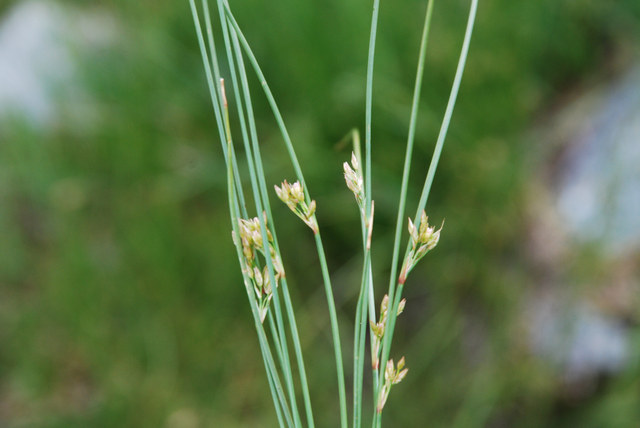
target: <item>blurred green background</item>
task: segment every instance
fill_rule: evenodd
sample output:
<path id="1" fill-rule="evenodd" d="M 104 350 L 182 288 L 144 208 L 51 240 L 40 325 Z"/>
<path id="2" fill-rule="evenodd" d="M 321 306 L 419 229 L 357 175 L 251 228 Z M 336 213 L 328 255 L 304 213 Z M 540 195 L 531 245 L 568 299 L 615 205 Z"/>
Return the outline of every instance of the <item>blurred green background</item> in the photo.
<path id="1" fill-rule="evenodd" d="M 47 49 L 37 65 L 46 79 L 63 53 L 73 66 L 70 78 L 55 77 L 47 88 L 51 103 L 34 114 L 2 108 L 0 118 L 0 425 L 11 427 L 274 427 L 277 423 L 230 235 L 224 167 L 188 1 L 115 1 L 51 2 L 6 1 L 0 4 L 0 48 L 11 41 L 24 56 L 36 51 L 24 49 L 38 33 L 28 21 L 15 20 L 16 10 L 34 9 L 36 24 L 51 15 L 55 34 L 67 35 L 46 42 L 66 46 L 63 52 Z M 388 427 L 636 427 L 640 422 L 640 387 L 638 305 L 627 315 L 629 362 L 614 372 L 567 384 L 559 365 L 535 350 L 528 340 L 527 299 L 546 278 L 547 269 L 530 260 L 526 244 L 534 228 L 529 203 L 541 170 L 551 162 L 546 141 L 531 138 L 530 130 L 590 82 L 608 80 L 640 54 L 640 3 L 636 0 L 605 2 L 593 0 L 482 0 L 456 111 L 427 211 L 436 224 L 447 218 L 440 245 L 413 273 L 406 288 L 407 310 L 399 320 L 393 354 L 406 355 L 410 376 L 392 392 L 384 414 Z M 352 127 L 363 129 L 365 71 L 371 3 L 352 0 L 310 2 L 284 1 L 231 3 L 262 65 L 288 125 L 314 199 L 332 271 L 347 362 L 351 353 L 352 321 L 361 262 L 357 210 L 342 178 L 341 163 L 349 158 L 349 148 L 336 145 Z M 382 1 L 374 85 L 373 166 L 376 221 L 373 253 L 378 302 L 386 286 L 394 221 L 425 0 Z M 336 388 L 327 312 L 311 235 L 283 206 L 273 212 L 300 325 L 318 426 L 337 426 Z M 467 17 L 468 1 L 436 1 L 410 189 L 409 212 L 414 211 L 451 84 Z M 293 178 L 279 135 L 264 101 L 256 97 L 257 119 L 271 184 Z M 575 246 L 561 272 L 573 285 L 607 279 L 613 263 L 595 246 Z M 636 261 L 630 277 L 637 279 L 638 252 L 628 257 Z M 18 88 L 6 71 L 4 84 Z"/>

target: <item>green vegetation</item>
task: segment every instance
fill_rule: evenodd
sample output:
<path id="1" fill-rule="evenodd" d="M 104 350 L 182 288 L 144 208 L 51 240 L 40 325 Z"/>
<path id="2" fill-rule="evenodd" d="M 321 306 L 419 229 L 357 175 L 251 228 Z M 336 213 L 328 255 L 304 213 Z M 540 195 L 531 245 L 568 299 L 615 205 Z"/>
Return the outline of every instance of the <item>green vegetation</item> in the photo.
<path id="1" fill-rule="evenodd" d="M 76 82 L 88 88 L 94 117 L 78 121 L 78 105 L 59 102 L 60 118 L 51 129 L 36 129 L 20 119 L 2 121 L 0 129 L 0 425 L 46 427 L 265 427 L 278 426 L 230 234 L 225 167 L 207 91 L 188 2 L 112 1 L 92 5 L 115 16 L 120 37 L 114 46 L 77 56 L 83 66 Z M 606 71 L 613 54 L 638 51 L 640 10 L 638 2 L 483 0 L 459 100 L 429 202 L 431 219 L 447 218 L 439 247 L 414 270 L 404 293 L 410 303 L 399 321 L 393 346 L 403 349 L 412 372 L 394 391 L 385 408 L 385 425 L 398 427 L 431 426 L 632 427 L 638 420 L 637 363 L 585 401 L 563 403 L 553 369 L 527 353 L 518 322 L 521 298 L 533 281 L 521 246 L 525 225 L 523 203 L 538 147 L 526 146 L 522 134 L 557 100 Z M 234 5 L 234 10 L 276 96 L 319 208 L 345 206 L 345 210 L 318 209 L 341 326 L 351 323 L 359 289 L 361 238 L 351 193 L 344 187 L 341 165 L 350 155 L 350 146 L 338 144 L 353 127 L 364 129 L 365 82 L 371 3 L 350 1 L 304 2 L 285 0 Z M 376 226 L 372 266 L 382 268 L 391 257 L 397 203 L 420 34 L 426 3 L 410 1 L 381 2 L 373 100 L 372 157 Z M 283 205 L 273 206 L 278 232 L 282 254 L 296 254 L 295 262 L 284 261 L 305 355 L 317 426 L 336 426 L 335 369 L 326 304 L 312 235 Z M 435 2 L 416 138 L 413 173 L 409 179 L 408 210 L 415 209 L 447 99 L 465 26 L 467 2 Z M 260 125 L 267 184 L 293 176 L 267 104 L 255 99 L 256 120 Z M 351 355 L 351 343 L 344 342 L 344 355 Z M 89 2 L 67 2 L 89 8 Z"/>

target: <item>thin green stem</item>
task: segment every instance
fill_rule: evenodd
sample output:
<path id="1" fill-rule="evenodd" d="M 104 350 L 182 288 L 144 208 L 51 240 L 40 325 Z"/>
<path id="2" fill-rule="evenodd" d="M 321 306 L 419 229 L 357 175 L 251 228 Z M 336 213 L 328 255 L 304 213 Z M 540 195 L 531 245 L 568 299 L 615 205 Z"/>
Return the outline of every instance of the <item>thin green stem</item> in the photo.
<path id="1" fill-rule="evenodd" d="M 295 352 L 303 395 L 307 421 L 307 425 L 312 428 L 314 427 L 314 423 L 308 384 L 299 336 L 297 329 L 293 307 L 287 285 L 286 279 L 282 278 L 281 283 L 285 306 Z M 265 180 L 264 170 L 258 145 L 254 143 L 254 149 L 255 163 L 257 167 L 261 194 L 268 220 L 270 224 L 274 224 L 269 202 L 268 192 Z M 243 87 L 247 86 L 242 56 L 235 29 L 231 29 L 231 36 L 236 57 L 243 81 Z M 272 232 L 276 253 L 280 255 L 277 236 L 274 229 Z M 226 21 L 223 8 L 220 6 L 220 16 L 224 23 L 224 27 L 226 30 Z M 248 109 L 250 124 L 255 123 L 252 115 L 252 111 Z M 253 141 L 258 141 L 252 129 Z M 246 98 L 248 103 L 251 101 L 247 94 Z"/>
<path id="2" fill-rule="evenodd" d="M 472 0 L 463 43 L 449 99 L 434 151 L 421 196 L 414 223 L 418 227 L 421 212 L 425 209 L 428 197 L 450 123 L 451 118 L 457 97 L 465 65 L 476 15 L 478 0 Z M 394 297 L 389 300 L 393 302 L 389 312 L 389 324 L 385 330 L 382 349 L 381 365 L 382 369 L 379 375 L 379 386 L 383 381 L 384 368 L 388 360 L 397 316 L 397 310 L 401 299 L 404 282 L 398 284 L 398 287 Z M 375 422 L 375 426 L 380 428 L 381 422 L 381 413 L 374 416 Z M 396 281 L 392 278 L 393 282 L 394 285 Z M 378 390 L 375 394 L 379 394 Z"/>
<path id="3" fill-rule="evenodd" d="M 307 377 L 304 363 L 302 355 L 302 349 L 295 319 L 294 310 L 288 290 L 287 282 L 285 278 L 282 278 L 281 283 L 283 291 L 285 307 L 288 314 L 289 325 L 292 333 L 292 338 L 299 371 L 300 380 L 303 393 L 303 399 L 305 404 L 305 408 L 308 427 L 311 428 L 315 427 L 311 404 Z M 279 249 L 276 243 L 276 251 L 279 252 Z M 277 239 L 274 232 L 274 240 Z"/>
<path id="4" fill-rule="evenodd" d="M 345 428 L 348 426 L 347 417 L 346 391 L 343 364 L 339 330 L 336 309 L 329 277 L 330 278 L 320 232 L 318 231 L 314 236 L 320 263 L 327 302 L 329 311 L 331 328 L 334 345 L 334 354 L 336 361 L 336 368 L 338 381 L 341 427 Z"/>
<path id="5" fill-rule="evenodd" d="M 375 303 L 373 285 L 373 275 L 371 265 L 369 262 L 369 273 L 368 271 L 369 279 L 368 283 L 369 291 L 369 319 L 370 323 L 375 323 L 376 321 Z M 372 387 L 373 391 L 377 390 L 378 381 L 378 377 L 377 375 L 378 371 L 373 365 L 373 354 L 372 356 Z M 374 338 L 374 333 L 369 328 L 370 334 L 370 344 L 373 344 Z M 375 404 L 375 394 L 374 396 L 374 406 Z M 372 354 L 374 349 L 371 349 Z"/>
<path id="6" fill-rule="evenodd" d="M 303 188 L 308 189 L 304 180 L 304 177 L 290 137 L 274 97 L 267 83 L 264 75 L 250 46 L 238 24 L 229 8 L 225 2 L 225 13 L 229 22 L 234 29 L 243 48 L 254 70 L 266 96 L 268 102 L 276 120 L 279 129 L 284 139 L 285 145 L 297 178 L 303 186 Z M 311 202 L 308 199 L 307 203 Z"/>
<path id="7" fill-rule="evenodd" d="M 284 426 L 283 416 L 283 412 L 278 402 L 277 396 L 277 392 L 275 388 L 275 384 L 273 379 L 268 370 L 267 371 L 267 378 L 270 390 L 271 395 L 274 402 L 274 407 L 276 411 L 276 414 L 280 428 Z M 264 364 L 267 365 L 266 357 L 262 354 Z"/>
<path id="8" fill-rule="evenodd" d="M 291 427 L 295 426 L 292 419 L 290 409 L 289 409 L 273 358 L 260 318 L 257 307 L 259 307 L 250 284 L 250 278 L 243 271 L 243 277 L 247 294 L 254 319 L 254 322 L 258 335 L 260 347 L 265 364 L 265 368 L 270 378 L 270 386 L 273 381 L 273 389 L 278 400 L 279 406 L 276 406 L 276 413 L 279 413 L 278 408 L 279 407 L 287 422 L 287 426 Z M 237 225 L 238 221 L 236 202 L 232 193 L 229 198 L 230 207 L 231 211 L 232 225 L 235 235 L 239 237 L 239 230 Z M 243 256 L 239 243 L 236 243 L 236 247 L 237 255 L 242 267 L 242 260 Z M 231 173 L 229 179 L 233 180 Z"/>
<path id="9" fill-rule="evenodd" d="M 364 256 L 363 265 L 359 295 L 356 307 L 356 313 L 354 323 L 354 359 L 353 392 L 354 397 L 353 404 L 353 428 L 360 427 L 362 422 L 362 401 L 364 374 L 365 348 L 367 325 L 367 314 L 371 322 L 375 322 L 375 314 L 373 292 L 372 273 L 370 251 L 370 235 L 372 224 L 371 219 L 367 219 L 366 211 L 361 209 L 361 214 L 360 219 L 361 225 L 363 252 Z M 353 140 L 354 152 L 359 165 L 362 165 L 361 158 L 361 151 L 359 133 L 355 129 L 351 134 Z M 373 208 L 368 215 L 373 217 Z M 371 333 L 372 339 L 373 341 L 373 333 Z"/>
<path id="10" fill-rule="evenodd" d="M 276 343 L 275 349 L 277 358 L 279 363 L 280 363 L 280 367 L 284 368 L 285 366 L 284 357 L 282 352 L 282 348 L 280 346 L 280 340 L 277 327 L 274 318 L 273 311 L 269 310 L 267 313 L 266 319 L 269 325 L 269 329 L 272 339 Z"/>
<path id="11" fill-rule="evenodd" d="M 339 331 L 335 306 L 331 284 L 324 251 L 320 234 L 316 233 L 314 237 L 315 238 L 329 310 L 331 327 L 335 353 L 340 405 L 341 426 L 346 428 L 347 423 L 346 397 L 343 365 Z M 255 57 L 248 43 L 228 6 L 225 3 L 225 12 L 229 22 L 234 29 L 243 48 L 260 82 L 278 124 L 298 180 L 307 191 L 305 195 L 308 204 L 310 203 L 308 187 L 307 187 L 289 135 L 279 110 L 270 89 Z"/>
<path id="12" fill-rule="evenodd" d="M 373 75 L 376 43 L 379 8 L 379 0 L 374 0 L 373 5 L 368 52 L 366 86 L 365 113 L 365 166 L 364 170 L 365 174 L 365 223 L 371 220 L 372 212 L 372 178 L 371 156 L 372 152 L 372 109 L 373 87 Z M 370 241 L 365 247 L 365 257 L 364 276 L 370 272 L 371 265 L 370 256 Z M 369 313 L 375 317 L 375 307 L 372 284 L 366 284 L 367 291 L 371 291 L 368 295 L 369 305 L 374 307 Z"/>
<path id="13" fill-rule="evenodd" d="M 211 63 L 208 57 L 203 33 L 194 0 L 190 0 L 193 17 L 208 84 L 210 95 L 214 109 L 214 114 L 218 129 L 225 162 L 227 162 L 229 155 L 234 167 L 237 171 L 237 163 L 234 151 L 232 146 L 230 153 L 227 153 L 227 146 L 225 143 L 225 128 L 226 124 L 222 117 L 221 111 L 224 109 L 221 92 L 219 68 L 215 54 L 215 47 L 207 1 L 203 0 L 203 7 L 205 16 L 205 20 L 211 57 Z M 246 206 L 239 175 L 236 175 L 234 179 L 236 180 L 235 186 L 238 196 L 243 217 L 247 218 L 247 213 Z"/>
<path id="14" fill-rule="evenodd" d="M 373 285 L 373 278 L 372 269 L 369 256 L 368 261 L 365 260 L 365 265 L 368 263 L 368 274 L 369 279 L 367 285 L 369 289 L 368 296 L 368 316 L 371 323 L 376 323 L 375 304 L 375 299 Z M 357 129 L 353 129 L 347 136 L 351 135 L 353 146 L 353 150 L 359 165 L 362 165 L 362 153 L 360 139 L 360 135 Z M 368 233 L 367 228 L 366 219 L 361 217 L 361 224 L 363 248 L 363 253 L 366 260 Z M 377 390 L 377 370 L 373 368 L 373 390 Z M 373 343 L 373 332 L 370 331 L 370 343 Z M 356 325 L 359 318 L 358 313 L 356 313 Z"/>
<path id="15" fill-rule="evenodd" d="M 471 6 L 464 38 L 463 45 L 459 59 L 452 88 L 439 134 L 422 192 L 415 218 L 415 224 L 418 225 L 421 212 L 425 209 L 430 190 L 447 134 L 455 105 L 465 66 L 477 11 L 478 0 L 472 0 Z"/>
<path id="16" fill-rule="evenodd" d="M 204 42 L 200 25 L 196 12 L 195 4 L 192 2 L 192 8 L 202 54 L 215 113 L 220 132 L 226 130 L 229 134 L 228 111 L 223 103 L 221 91 L 220 87 L 214 84 L 211 68 L 212 64 L 217 79 L 219 79 L 219 70 L 215 53 L 215 48 L 210 18 L 208 12 L 208 2 L 203 0 L 203 6 L 205 13 L 205 20 L 211 57 L 211 63 L 209 63 L 204 46 Z M 283 343 L 275 329 L 272 329 L 273 336 L 279 346 L 277 348 L 280 362 L 283 366 L 284 374 L 289 373 L 288 386 L 290 398 L 293 407 L 297 412 L 295 401 L 293 385 L 290 379 L 290 375 L 291 369 L 287 369 L 288 363 L 288 354 L 285 347 L 283 351 L 281 348 Z M 237 195 L 241 202 L 243 217 L 247 218 L 245 205 L 239 182 L 239 177 L 236 173 L 234 179 L 239 190 Z M 241 119 L 244 140 L 247 141 L 246 127 L 242 110 L 242 106 L 240 98 L 236 95 L 238 102 L 238 114 Z M 238 93 L 237 85 L 233 68 L 233 63 L 231 55 L 228 55 L 234 83 L 234 93 Z M 234 167 L 236 165 L 234 152 L 231 145 L 229 149 Z M 220 112 L 220 107 L 225 108 L 225 119 L 221 121 Z M 227 147 L 223 143 L 223 152 L 227 161 Z M 279 420 L 281 420 L 280 409 L 276 407 Z M 300 427 L 299 417 L 295 425 Z M 312 421 L 308 426 L 313 426 Z M 272 380 L 271 374 L 268 379 Z M 226 20 L 222 22 L 226 25 Z M 220 141 L 225 141 L 222 137 Z M 276 308 L 276 313 L 280 312 Z"/>
<path id="17" fill-rule="evenodd" d="M 402 236 L 403 224 L 411 165 L 419 105 L 425 61 L 432 16 L 433 4 L 433 0 L 429 0 L 426 10 L 420 46 L 413 96 L 407 141 L 402 180 L 396 225 L 392 257 L 391 270 L 388 293 L 390 302 L 394 301 L 395 288 L 400 246 Z M 374 371 L 374 376 L 377 377 L 373 390 L 374 410 L 374 423 L 381 419 L 376 410 L 376 405 L 380 392 L 380 388 L 384 382 L 383 375 L 386 364 L 386 359 L 382 358 L 381 370 Z M 385 342 L 393 334 L 387 329 L 384 338 Z M 393 308 L 390 313 L 393 314 Z"/>
<path id="18" fill-rule="evenodd" d="M 370 267 L 370 251 L 366 251 L 363 266 L 362 279 L 357 306 L 356 317 L 354 340 L 354 403 L 353 428 L 361 427 L 362 415 L 362 401 L 364 374 L 365 356 L 365 342 L 367 327 L 367 303 L 369 299 Z"/>
<path id="19" fill-rule="evenodd" d="M 246 143 L 245 148 L 247 155 L 252 187 L 256 206 L 262 228 L 265 220 L 260 213 L 270 211 L 263 168 L 260 155 L 257 133 L 248 82 L 241 55 L 236 46 L 235 50 L 237 69 L 240 78 L 242 93 L 244 98 L 245 112 L 248 120 L 250 139 L 252 145 L 251 149 Z M 292 371 L 283 319 L 278 287 L 273 286 L 272 308 L 275 315 L 278 334 L 280 339 L 279 344 L 282 349 L 283 373 L 296 426 L 302 426 L 297 406 L 292 376 Z M 270 253 L 265 251 L 271 284 L 276 284 L 274 271 Z M 267 243 L 266 225 L 264 225 L 263 236 L 263 242 Z"/>
<path id="20" fill-rule="evenodd" d="M 396 296 L 389 309 L 389 313 L 388 324 L 385 329 L 385 334 L 383 340 L 383 348 L 380 368 L 379 381 L 380 389 L 384 382 L 384 374 L 389 354 L 388 349 L 389 351 L 391 345 L 396 322 L 398 306 L 402 297 L 402 292 L 404 284 L 400 283 L 398 286 Z M 374 410 L 374 423 L 376 428 L 381 428 L 382 413 Z M 385 343 L 387 345 L 387 349 L 385 352 Z M 381 392 L 377 391 L 376 398 L 377 400 L 377 395 Z"/>
<path id="21" fill-rule="evenodd" d="M 314 427 L 308 384 L 303 360 L 301 347 L 293 310 L 286 280 L 283 278 L 281 282 L 285 303 L 285 307 L 288 315 L 289 326 L 292 336 L 298 368 L 304 399 L 308 426 L 312 428 Z M 248 137 L 247 128 L 242 107 L 242 98 L 236 95 L 238 112 L 243 137 L 243 141 L 247 141 Z M 225 38 L 225 46 L 227 50 L 227 57 L 232 59 L 228 33 L 226 29 L 226 20 L 221 8 L 221 24 L 223 28 L 223 34 Z M 230 70 L 232 75 L 233 91 L 234 94 L 239 94 L 235 68 L 233 61 L 229 61 Z M 269 206 L 265 205 L 269 223 L 274 225 Z M 277 254 L 280 254 L 279 248 L 277 244 L 277 237 L 274 229 L 272 233 L 274 237 L 274 244 Z M 214 58 L 214 69 L 217 73 L 218 68 L 215 59 L 215 50 L 212 48 L 212 58 Z M 213 46 L 212 40 L 212 36 L 210 36 L 211 41 L 209 46 Z M 278 300 L 277 293 L 274 297 Z M 263 193 L 263 198 L 267 199 Z M 247 217 L 245 212 L 244 218 Z M 282 364 L 286 364 L 282 360 Z"/>
<path id="22" fill-rule="evenodd" d="M 371 188 L 371 133 L 372 111 L 373 74 L 377 29 L 379 9 L 379 0 L 374 0 L 371 24 L 367 66 L 365 113 L 365 155 L 366 159 L 365 174 L 365 207 L 366 217 L 369 218 L 370 212 L 370 206 L 372 197 Z"/>
<path id="23" fill-rule="evenodd" d="M 244 258 L 239 240 L 238 209 L 238 202 L 234 184 L 234 170 L 232 162 L 227 162 L 228 184 L 228 193 L 230 214 L 233 232 L 235 237 L 234 242 L 243 277 L 246 292 L 250 302 L 250 306 L 259 340 L 261 350 L 265 364 L 265 368 L 273 383 L 273 390 L 275 390 L 281 408 L 281 412 L 284 416 L 289 427 L 294 426 L 287 403 L 272 355 L 270 348 L 258 311 L 258 304 L 251 286 L 251 281 L 247 273 L 243 267 L 243 262 Z M 225 123 L 227 147 L 230 153 L 233 146 L 228 120 L 228 111 L 225 104 Z"/>
<path id="24" fill-rule="evenodd" d="M 400 244 L 402 239 L 402 234 L 406 201 L 415 137 L 415 133 L 423 75 L 431 21 L 434 0 L 429 0 L 426 11 L 419 54 L 413 97 L 407 141 L 402 180 L 396 225 L 389 286 L 389 299 L 393 302 L 398 264 Z"/>
<path id="25" fill-rule="evenodd" d="M 214 114 L 216 122 L 218 125 L 218 131 L 225 162 L 228 162 L 228 149 L 225 143 L 226 139 L 225 134 L 224 123 L 221 112 L 222 106 L 217 94 L 217 83 L 215 83 L 208 56 L 202 29 L 196 6 L 194 0 L 190 0 L 191 9 L 203 63 L 210 96 L 214 110 Z"/>
<path id="26" fill-rule="evenodd" d="M 359 322 L 361 318 L 363 298 L 363 289 L 360 287 L 359 295 L 356 306 L 356 312 L 354 326 L 353 362 L 353 428 L 359 426 L 360 416 L 361 400 L 359 395 L 360 387 L 359 378 L 358 374 L 359 358 L 361 358 L 359 351 L 360 335 L 360 324 Z"/>

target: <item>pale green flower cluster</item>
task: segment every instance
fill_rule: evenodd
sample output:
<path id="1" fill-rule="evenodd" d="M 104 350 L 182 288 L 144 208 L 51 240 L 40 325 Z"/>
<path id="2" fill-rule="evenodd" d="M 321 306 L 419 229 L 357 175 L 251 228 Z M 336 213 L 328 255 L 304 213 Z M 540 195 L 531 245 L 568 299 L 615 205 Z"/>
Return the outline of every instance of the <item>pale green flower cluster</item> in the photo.
<path id="1" fill-rule="evenodd" d="M 316 233 L 318 233 L 318 225 L 315 216 L 316 204 L 313 200 L 307 205 L 305 200 L 303 187 L 299 181 L 290 184 L 285 180 L 280 187 L 274 185 L 277 196 L 300 218 Z"/>
<path id="2" fill-rule="evenodd" d="M 384 375 L 385 381 L 381 389 L 377 405 L 377 412 L 381 413 L 387 399 L 392 386 L 401 382 L 408 372 L 408 368 L 405 368 L 405 360 L 403 356 L 395 367 L 392 358 L 387 362 Z"/>
<path id="3" fill-rule="evenodd" d="M 262 258 L 266 258 L 265 246 L 259 220 L 256 216 L 255 218 L 249 219 L 238 219 L 239 226 L 240 242 L 242 246 L 243 258 L 243 270 L 251 280 L 251 285 L 256 294 L 261 321 L 264 322 L 273 293 L 272 286 L 268 269 L 266 265 L 260 268 L 260 263 L 257 259 L 257 255 L 260 253 Z M 273 238 L 271 233 L 267 227 L 266 233 L 268 242 L 266 246 L 269 252 L 274 270 L 275 284 L 277 287 L 279 279 L 284 278 L 285 275 L 281 260 L 273 244 Z M 234 242 L 236 239 L 235 233 L 233 234 Z M 266 215 L 265 217 L 265 227 L 266 225 Z"/>
<path id="4" fill-rule="evenodd" d="M 380 312 L 380 320 L 376 323 L 370 320 L 370 327 L 373 334 L 372 345 L 372 369 L 377 370 L 379 366 L 379 359 L 381 348 L 381 346 L 384 335 L 388 317 L 389 297 L 386 293 L 381 303 Z M 397 315 L 400 315 L 404 310 L 406 303 L 406 299 L 403 298 L 398 305 Z"/>
<path id="5" fill-rule="evenodd" d="M 362 220 L 366 226 L 367 232 L 366 248 L 369 249 L 371 245 L 371 238 L 373 227 L 374 201 L 371 201 L 371 204 L 369 216 L 367 217 L 364 203 L 365 199 L 364 190 L 364 182 L 361 169 L 356 155 L 352 151 L 351 161 L 351 165 L 347 162 L 343 162 L 344 176 L 347 187 L 352 191 L 354 195 L 359 208 Z"/>
<path id="6" fill-rule="evenodd" d="M 417 262 L 436 246 L 439 241 L 443 224 L 437 231 L 434 226 L 429 226 L 427 214 L 423 211 L 421 215 L 420 223 L 417 228 L 409 218 L 408 223 L 408 228 L 412 247 L 404 261 L 401 273 L 399 279 L 399 283 L 404 283 L 410 271 L 416 266 Z"/>
<path id="7" fill-rule="evenodd" d="M 347 186 L 353 193 L 361 211 L 365 208 L 363 204 L 364 200 L 364 194 L 363 177 L 356 155 L 352 151 L 351 161 L 351 165 L 347 162 L 343 162 L 344 175 Z"/>

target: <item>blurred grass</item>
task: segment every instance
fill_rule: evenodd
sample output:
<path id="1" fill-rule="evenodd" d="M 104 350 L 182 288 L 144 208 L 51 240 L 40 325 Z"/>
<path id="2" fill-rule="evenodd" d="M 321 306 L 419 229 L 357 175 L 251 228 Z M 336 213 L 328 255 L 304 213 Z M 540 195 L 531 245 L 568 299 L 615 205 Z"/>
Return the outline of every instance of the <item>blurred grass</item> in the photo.
<path id="1" fill-rule="evenodd" d="M 272 427 L 276 422 L 231 242 L 224 183 L 225 174 L 187 2 L 67 2 L 84 7 L 97 7 L 115 16 L 120 34 L 116 46 L 77 56 L 82 66 L 77 84 L 86 86 L 91 96 L 86 107 L 96 112 L 92 123 L 77 123 L 77 104 L 59 103 L 60 120 L 48 130 L 36 129 L 17 119 L 1 124 L 0 140 L 0 425 L 47 427 L 197 427 Z M 441 246 L 416 271 L 406 290 L 409 303 L 399 325 L 396 352 L 405 350 L 411 374 L 391 396 L 385 423 L 389 426 L 597 426 L 629 427 L 640 421 L 637 364 L 588 402 L 557 409 L 557 382 L 550 367 L 528 355 L 518 334 L 518 304 L 531 282 L 520 244 L 525 224 L 524 193 L 536 148 L 523 146 L 521 135 L 554 102 L 606 69 L 614 51 L 637 50 L 640 7 L 638 1 L 598 2 L 594 0 L 520 2 L 484 0 L 481 6 L 462 90 L 428 210 L 431 219 L 447 218 Z M 334 146 L 350 128 L 364 124 L 364 83 L 370 3 L 330 0 L 321 6 L 285 0 L 233 5 L 263 67 L 291 131 L 314 198 L 335 277 L 345 337 L 351 329 L 359 251 L 356 209 L 341 177 L 341 164 L 349 153 Z M 382 4 L 374 102 L 374 191 L 377 225 L 373 256 L 378 275 L 385 275 L 389 253 L 424 1 L 404 0 Z M 309 235 L 282 207 L 274 212 L 299 316 L 319 426 L 333 426 L 336 405 L 326 313 L 320 301 L 320 278 Z M 413 211 L 449 90 L 464 25 L 465 1 L 436 3 L 412 179 Z M 256 103 L 269 180 L 275 184 L 284 178 L 283 149 L 264 103 Z"/>

